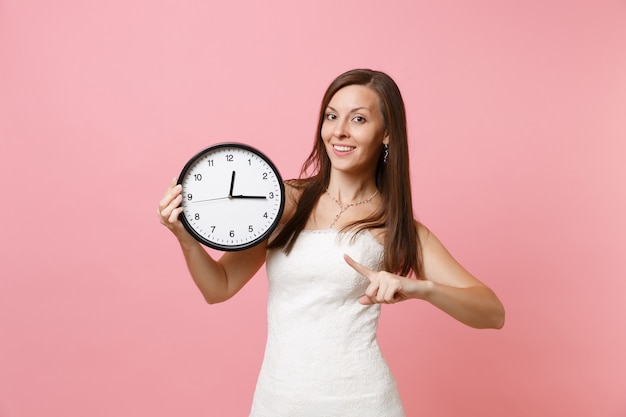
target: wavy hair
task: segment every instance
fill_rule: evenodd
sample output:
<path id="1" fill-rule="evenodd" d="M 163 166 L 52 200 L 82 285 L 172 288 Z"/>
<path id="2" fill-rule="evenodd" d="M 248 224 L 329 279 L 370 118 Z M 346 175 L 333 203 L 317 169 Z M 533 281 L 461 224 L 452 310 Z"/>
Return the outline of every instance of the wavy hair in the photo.
<path id="1" fill-rule="evenodd" d="M 323 97 L 319 114 L 317 129 L 313 149 L 303 165 L 298 179 L 288 182 L 301 192 L 294 214 L 270 243 L 269 248 L 282 248 L 286 253 L 290 252 L 298 236 L 305 226 L 319 197 L 323 194 L 329 185 L 331 166 L 321 135 L 321 131 L 327 106 L 334 95 L 343 88 L 352 85 L 361 85 L 370 88 L 377 93 L 383 118 L 384 128 L 389 137 L 388 154 L 385 163 L 382 146 L 376 169 L 376 181 L 383 203 L 378 210 L 366 219 L 346 225 L 342 231 L 352 230 L 358 233 L 368 229 L 385 228 L 384 249 L 384 270 L 404 275 L 414 274 L 421 278 L 423 270 L 421 247 L 413 214 L 410 180 L 409 157 L 406 114 L 404 103 L 397 84 L 385 73 L 368 69 L 354 69 L 341 74 L 330 84 Z"/>

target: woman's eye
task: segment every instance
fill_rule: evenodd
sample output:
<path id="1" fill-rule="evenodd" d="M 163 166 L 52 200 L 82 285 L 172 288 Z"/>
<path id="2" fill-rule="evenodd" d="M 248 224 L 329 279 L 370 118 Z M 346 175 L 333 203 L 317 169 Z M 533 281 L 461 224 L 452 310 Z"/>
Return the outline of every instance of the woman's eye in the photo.
<path id="1" fill-rule="evenodd" d="M 326 119 L 329 120 L 334 120 L 336 119 L 336 115 L 331 113 L 327 113 L 326 115 Z"/>
<path id="2" fill-rule="evenodd" d="M 365 122 L 365 118 L 362 116 L 356 116 L 352 119 L 356 122 L 360 123 Z"/>

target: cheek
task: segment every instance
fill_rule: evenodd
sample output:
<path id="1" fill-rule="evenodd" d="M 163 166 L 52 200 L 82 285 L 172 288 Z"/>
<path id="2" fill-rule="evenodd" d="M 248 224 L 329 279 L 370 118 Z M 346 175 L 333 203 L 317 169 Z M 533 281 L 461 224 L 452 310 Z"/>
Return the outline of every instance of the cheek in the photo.
<path id="1" fill-rule="evenodd" d="M 321 129 L 320 134 L 324 142 L 327 142 L 330 138 L 332 135 L 332 130 L 327 124 L 323 124 Z"/>

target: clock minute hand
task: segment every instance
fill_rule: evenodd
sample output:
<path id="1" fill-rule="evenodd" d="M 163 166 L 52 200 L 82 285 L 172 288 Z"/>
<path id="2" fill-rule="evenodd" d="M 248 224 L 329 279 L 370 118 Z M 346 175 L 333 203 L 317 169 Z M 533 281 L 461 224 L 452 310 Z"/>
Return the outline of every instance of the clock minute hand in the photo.
<path id="1" fill-rule="evenodd" d="M 236 199 L 265 199 L 268 197 L 264 196 L 260 196 L 244 195 L 233 195 L 235 196 L 231 196 L 231 198 Z"/>

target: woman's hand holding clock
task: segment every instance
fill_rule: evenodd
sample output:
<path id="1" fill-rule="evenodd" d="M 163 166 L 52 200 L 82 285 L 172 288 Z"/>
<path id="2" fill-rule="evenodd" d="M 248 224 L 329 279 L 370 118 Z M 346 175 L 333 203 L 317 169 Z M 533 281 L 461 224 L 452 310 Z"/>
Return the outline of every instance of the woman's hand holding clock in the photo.
<path id="1" fill-rule="evenodd" d="M 161 223 L 174 233 L 177 238 L 179 239 L 187 237 L 192 238 L 187 231 L 180 220 L 179 216 L 183 209 L 181 205 L 182 199 L 182 186 L 178 184 L 176 178 L 174 178 L 169 185 L 168 189 L 159 203 L 157 213 Z"/>

